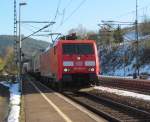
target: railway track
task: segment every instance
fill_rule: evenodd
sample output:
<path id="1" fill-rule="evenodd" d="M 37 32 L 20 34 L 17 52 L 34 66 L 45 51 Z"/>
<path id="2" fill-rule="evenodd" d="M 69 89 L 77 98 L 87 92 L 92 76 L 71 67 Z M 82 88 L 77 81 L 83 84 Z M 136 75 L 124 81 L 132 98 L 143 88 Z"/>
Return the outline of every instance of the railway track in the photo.
<path id="1" fill-rule="evenodd" d="M 132 107 L 116 102 L 113 101 L 102 97 L 98 97 L 84 92 L 75 92 L 67 91 L 62 93 L 67 97 L 68 97 L 74 101 L 80 104 L 93 112 L 99 115 L 104 117 L 105 118 L 109 121 L 120 122 L 126 122 L 131 121 L 129 122 L 146 121 L 150 121 L 150 113 L 145 111 L 140 110 L 136 108 Z"/>

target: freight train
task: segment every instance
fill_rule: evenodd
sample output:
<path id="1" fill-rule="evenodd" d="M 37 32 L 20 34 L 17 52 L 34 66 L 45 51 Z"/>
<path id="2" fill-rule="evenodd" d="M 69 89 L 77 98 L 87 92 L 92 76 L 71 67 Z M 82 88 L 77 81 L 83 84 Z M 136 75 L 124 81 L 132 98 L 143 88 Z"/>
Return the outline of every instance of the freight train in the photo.
<path id="1" fill-rule="evenodd" d="M 32 61 L 34 67 L 32 71 L 37 74 L 41 76 L 42 80 L 50 83 L 51 84 L 55 84 L 55 86 L 57 86 L 61 87 L 65 84 L 73 84 L 80 83 L 81 85 L 85 84 L 89 84 L 98 80 L 98 75 L 100 71 L 98 54 L 96 44 L 94 40 L 59 40 L 55 42 L 55 43 L 52 47 L 43 52 L 37 57 Z"/>

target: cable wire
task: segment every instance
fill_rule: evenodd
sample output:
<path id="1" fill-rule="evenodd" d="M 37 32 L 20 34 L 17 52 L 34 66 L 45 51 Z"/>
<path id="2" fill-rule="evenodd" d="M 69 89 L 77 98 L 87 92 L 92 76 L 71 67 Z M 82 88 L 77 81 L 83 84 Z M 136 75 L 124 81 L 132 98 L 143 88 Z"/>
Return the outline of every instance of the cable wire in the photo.
<path id="1" fill-rule="evenodd" d="M 87 0 L 82 0 L 81 2 L 72 12 L 64 21 L 63 24 L 67 21 L 72 17 L 75 12 L 76 14 L 77 9 L 78 11 L 79 9 L 86 1 Z"/>
<path id="2" fill-rule="evenodd" d="M 58 15 L 61 2 L 61 0 L 58 1 L 56 12 L 53 20 L 54 21 L 55 21 Z"/>
<path id="3" fill-rule="evenodd" d="M 133 10 L 132 11 L 125 13 L 116 17 L 116 18 L 120 18 L 127 15 L 132 14 L 133 14 L 137 11 Z M 138 10 L 140 10 L 150 7 L 150 4 L 147 5 L 143 7 L 138 8 Z"/>
<path id="4" fill-rule="evenodd" d="M 73 15 L 74 14 L 78 11 L 76 10 L 80 10 L 78 9 L 82 7 L 81 6 L 88 0 L 82 0 L 77 7 L 73 10 L 69 16 L 65 18 L 63 22 L 61 22 L 61 24 L 55 29 L 57 30 L 65 23 L 70 19 Z"/>

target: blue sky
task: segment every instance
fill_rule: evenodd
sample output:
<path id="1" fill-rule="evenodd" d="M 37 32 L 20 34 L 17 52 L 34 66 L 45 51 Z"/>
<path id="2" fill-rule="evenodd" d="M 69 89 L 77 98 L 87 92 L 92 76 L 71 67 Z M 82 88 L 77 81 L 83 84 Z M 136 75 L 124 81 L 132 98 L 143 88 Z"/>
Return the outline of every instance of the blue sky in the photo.
<path id="1" fill-rule="evenodd" d="M 45 21 L 53 21 L 55 17 L 57 8 L 57 6 L 58 8 L 58 13 L 55 20 L 56 24 L 52 27 L 48 29 L 52 31 L 53 32 L 59 32 L 65 34 L 71 29 L 74 28 L 78 27 L 78 25 L 82 25 L 89 30 L 93 30 L 97 32 L 98 28 L 97 24 L 101 22 L 101 20 L 108 20 L 123 21 L 127 21 L 131 22 L 135 21 L 135 1 L 137 0 L 24 0 L 27 4 L 26 6 L 22 6 L 21 11 L 21 19 L 24 20 Z M 1 0 L 0 3 L 0 35 L 13 34 L 13 0 Z M 150 1 L 148 0 L 138 0 L 138 6 L 139 10 L 138 17 L 140 21 L 143 19 L 143 15 L 145 15 L 145 14 L 149 16 L 150 10 Z M 27 35 L 32 33 L 32 31 L 36 31 L 39 27 L 40 28 L 44 26 L 44 24 L 22 24 L 21 27 L 22 34 Z M 17 11 L 19 2 L 22 2 L 22 0 L 17 0 Z M 47 36 L 46 38 L 43 37 L 39 39 L 48 40 Z M 80 4 L 81 3 L 82 3 L 80 7 L 81 8 L 77 8 Z M 70 17 L 71 13 L 73 13 L 72 16 L 71 15 Z M 59 3 L 59 7 L 58 7 L 58 3 Z"/>

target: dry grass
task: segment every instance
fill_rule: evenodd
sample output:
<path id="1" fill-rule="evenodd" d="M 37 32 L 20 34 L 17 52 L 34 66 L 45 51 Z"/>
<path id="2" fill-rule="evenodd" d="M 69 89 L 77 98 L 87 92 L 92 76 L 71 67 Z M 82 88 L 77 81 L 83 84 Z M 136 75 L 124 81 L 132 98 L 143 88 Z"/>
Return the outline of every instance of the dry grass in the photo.
<path id="1" fill-rule="evenodd" d="M 0 101 L 2 99 L 1 95 L 0 97 Z"/>
<path id="2" fill-rule="evenodd" d="M 7 88 L 2 85 L 0 85 L 0 122 L 3 121 L 5 121 L 7 119 L 9 104 L 9 92 Z"/>
<path id="3" fill-rule="evenodd" d="M 20 122 L 25 122 L 25 113 L 24 108 L 25 110 L 24 105 L 24 97 L 22 95 L 21 100 L 21 106 L 20 110 L 21 108 L 20 113 Z"/>

